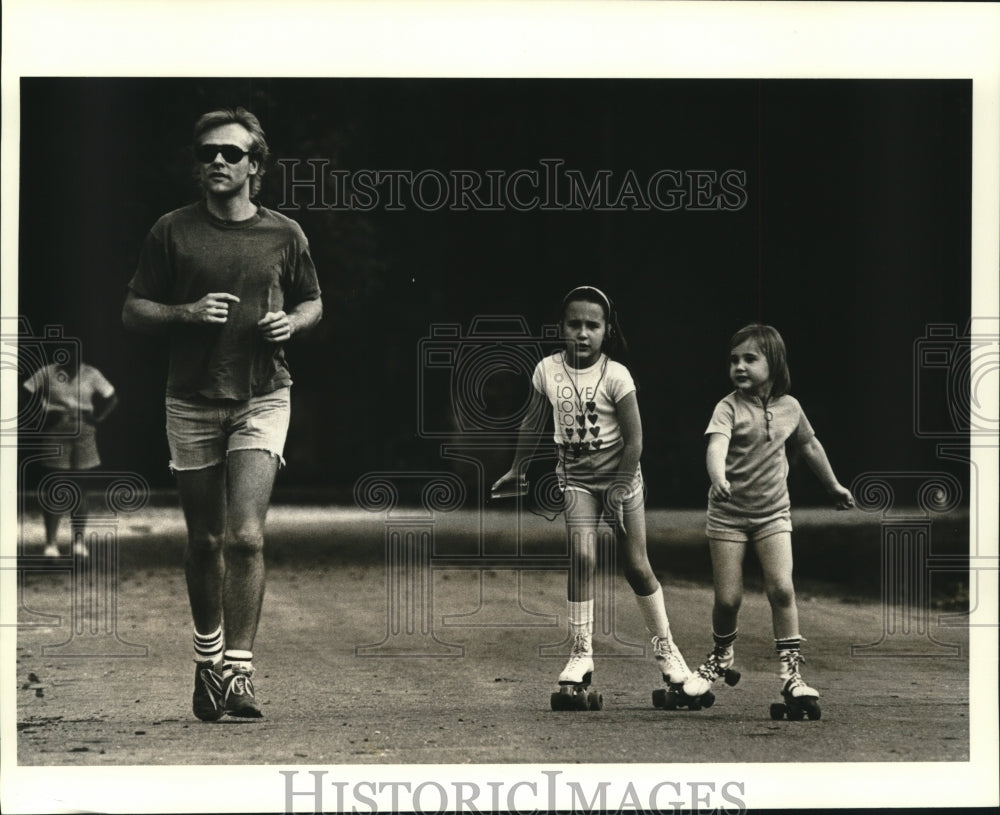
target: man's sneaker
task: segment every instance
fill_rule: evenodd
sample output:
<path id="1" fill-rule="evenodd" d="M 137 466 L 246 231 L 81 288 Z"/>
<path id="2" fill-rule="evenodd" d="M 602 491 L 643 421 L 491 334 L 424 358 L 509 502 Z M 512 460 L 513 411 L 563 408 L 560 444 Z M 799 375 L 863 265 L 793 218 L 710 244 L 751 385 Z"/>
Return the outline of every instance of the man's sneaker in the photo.
<path id="1" fill-rule="evenodd" d="M 684 683 L 689 677 L 691 672 L 679 650 L 669 637 L 662 638 L 655 635 L 652 639 L 654 656 L 660 668 L 661 673 L 665 680 L 671 684 Z"/>
<path id="2" fill-rule="evenodd" d="M 205 721 L 216 721 L 222 717 L 225 712 L 221 703 L 222 687 L 222 678 L 215 670 L 213 661 L 196 662 L 195 686 L 193 696 L 193 712 L 198 719 Z"/>
<path id="3" fill-rule="evenodd" d="M 77 541 L 73 546 L 73 553 L 79 557 L 85 559 L 89 557 L 89 551 L 87 547 L 84 543 Z"/>
<path id="4" fill-rule="evenodd" d="M 60 558 L 60 552 L 58 546 L 54 544 L 50 544 L 45 547 L 44 552 L 44 556 L 48 558 Z"/>
<path id="5" fill-rule="evenodd" d="M 251 678 L 253 669 L 234 668 L 232 673 L 225 677 L 222 681 L 222 704 L 225 713 L 231 716 L 243 718 L 262 718 L 262 713 L 256 702 L 254 688 Z"/>
<path id="6" fill-rule="evenodd" d="M 558 679 L 558 683 L 562 685 L 580 684 L 584 682 L 586 676 L 593 673 L 594 667 L 591 637 L 586 634 L 577 634 L 574 638 L 569 659 Z"/>

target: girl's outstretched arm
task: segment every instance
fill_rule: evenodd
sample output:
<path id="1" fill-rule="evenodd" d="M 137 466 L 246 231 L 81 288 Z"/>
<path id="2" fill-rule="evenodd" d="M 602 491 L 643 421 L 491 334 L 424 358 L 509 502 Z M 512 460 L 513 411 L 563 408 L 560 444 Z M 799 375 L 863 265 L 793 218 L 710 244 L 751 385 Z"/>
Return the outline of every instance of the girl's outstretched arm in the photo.
<path id="1" fill-rule="evenodd" d="M 836 478 L 824 449 L 817 437 L 813 436 L 801 447 L 801 453 L 826 490 L 836 499 L 836 505 L 838 509 L 848 509 L 854 507 L 854 500 L 849 490 L 841 485 Z"/>
<path id="2" fill-rule="evenodd" d="M 529 405 L 519 429 L 517 446 L 512 467 L 492 485 L 492 490 L 496 490 L 508 483 L 523 477 L 523 469 L 535 450 L 540 436 L 544 431 L 549 405 L 545 396 L 532 387 Z"/>
<path id="3" fill-rule="evenodd" d="M 710 494 L 715 501 L 726 502 L 731 496 L 731 487 L 725 476 L 725 466 L 730 441 L 728 437 L 720 433 L 713 433 L 709 435 L 706 453 L 706 468 L 711 484 Z"/>

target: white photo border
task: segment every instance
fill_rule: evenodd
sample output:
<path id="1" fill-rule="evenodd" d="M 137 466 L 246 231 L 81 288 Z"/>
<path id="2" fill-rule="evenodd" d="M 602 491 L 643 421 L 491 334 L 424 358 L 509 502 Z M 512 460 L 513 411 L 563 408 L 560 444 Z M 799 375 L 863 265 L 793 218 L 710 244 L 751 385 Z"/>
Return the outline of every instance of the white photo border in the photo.
<path id="1" fill-rule="evenodd" d="M 2 315 L 17 315 L 19 80 L 24 77 L 74 76 L 449 77 L 870 78 L 971 79 L 973 83 L 973 317 L 997 318 L 1000 259 L 1000 7 L 990 4 L 911 3 L 589 2 L 260 2 L 93 2 L 12 0 L 3 4 L 2 151 Z M 380 777 L 415 784 L 436 776 L 447 781 L 543 781 L 543 770 L 564 772 L 564 779 L 615 778 L 616 765 L 536 766 L 167 767 L 20 767 L 16 765 L 15 626 L 0 626 L 0 684 L 3 690 L 1 793 L 5 812 L 90 810 L 107 812 L 284 811 L 283 769 L 326 770 L 348 784 Z M 744 799 L 750 808 L 981 806 L 997 804 L 997 629 L 970 627 L 970 762 L 960 763 L 837 764 L 628 765 L 627 778 L 637 785 L 696 778 L 703 783 L 745 780 Z M 969 510 L 993 539 L 977 542 L 980 555 L 997 554 L 997 448 L 981 449 L 975 463 L 982 488 Z M 10 552 L 15 536 L 16 458 L 5 449 L 0 463 L 3 551 Z M 1 620 L 16 619 L 15 572 L 3 569 Z M 17 404 L 16 387 L 4 378 L 2 403 Z M 288 47 L 272 41 L 283 28 Z"/>

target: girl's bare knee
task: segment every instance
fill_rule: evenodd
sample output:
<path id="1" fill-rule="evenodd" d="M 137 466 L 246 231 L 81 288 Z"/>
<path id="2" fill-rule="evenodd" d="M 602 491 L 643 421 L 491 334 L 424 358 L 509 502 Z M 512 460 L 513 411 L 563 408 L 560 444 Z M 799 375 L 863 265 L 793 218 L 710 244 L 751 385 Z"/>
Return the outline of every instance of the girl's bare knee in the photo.
<path id="1" fill-rule="evenodd" d="M 737 615 L 741 608 L 742 598 L 742 594 L 733 594 L 719 595 L 717 594 L 714 602 L 715 610 L 724 614 L 733 616 Z"/>
<path id="2" fill-rule="evenodd" d="M 787 608 L 792 607 L 795 603 L 795 595 L 794 588 L 789 585 L 771 586 L 767 591 L 768 600 L 772 608 Z"/>
<path id="3" fill-rule="evenodd" d="M 641 561 L 636 563 L 626 562 L 623 566 L 623 574 L 630 587 L 637 593 L 644 595 L 651 593 L 659 584 L 654 572 L 648 562 Z"/>

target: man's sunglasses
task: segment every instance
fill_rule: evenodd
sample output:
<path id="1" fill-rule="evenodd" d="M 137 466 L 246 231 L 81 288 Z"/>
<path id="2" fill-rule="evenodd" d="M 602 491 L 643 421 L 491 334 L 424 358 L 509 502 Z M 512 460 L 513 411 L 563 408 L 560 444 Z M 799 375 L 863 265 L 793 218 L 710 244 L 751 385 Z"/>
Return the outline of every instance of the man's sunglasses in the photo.
<path id="1" fill-rule="evenodd" d="M 202 144 L 195 148 L 195 155 L 198 160 L 203 163 L 213 163 L 217 155 L 221 154 L 224 161 L 230 164 L 235 164 L 241 161 L 249 152 L 235 145 L 229 144 Z"/>

